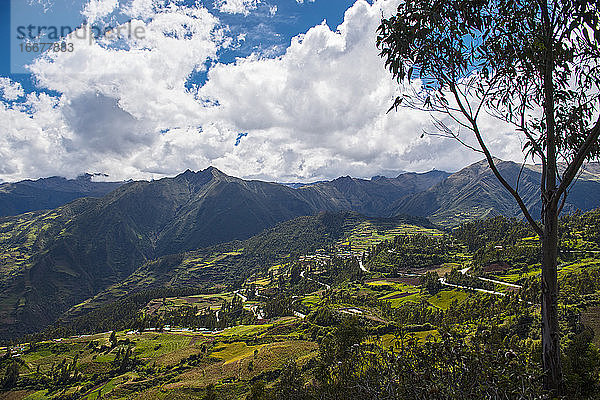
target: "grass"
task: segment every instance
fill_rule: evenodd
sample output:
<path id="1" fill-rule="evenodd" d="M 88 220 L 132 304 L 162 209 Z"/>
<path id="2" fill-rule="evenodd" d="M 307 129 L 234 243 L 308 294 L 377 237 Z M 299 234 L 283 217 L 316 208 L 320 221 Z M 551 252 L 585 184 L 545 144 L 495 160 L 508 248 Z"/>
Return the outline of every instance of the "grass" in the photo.
<path id="1" fill-rule="evenodd" d="M 307 306 L 312 309 L 315 308 L 321 303 L 322 299 L 319 295 L 315 294 L 311 294 L 313 295 L 308 295 L 306 296 L 301 300 L 303 304 Z"/>
<path id="2" fill-rule="evenodd" d="M 416 339 L 422 344 L 428 340 L 435 340 L 440 337 L 438 330 L 426 330 L 428 331 L 412 332 L 408 334 L 408 338 L 412 337 Z M 393 343 L 396 348 L 396 336 L 393 334 L 386 334 L 381 337 L 381 344 L 385 347 L 389 348 Z"/>
<path id="3" fill-rule="evenodd" d="M 254 284 L 260 286 L 268 286 L 271 282 L 271 280 L 267 278 L 261 278 L 254 281 L 248 282 L 248 284 Z"/>
<path id="4" fill-rule="evenodd" d="M 415 290 L 415 287 L 407 284 L 390 281 L 383 279 L 365 283 L 364 288 L 377 295 L 380 300 L 384 300 L 390 302 L 392 307 L 396 308 L 408 301 L 418 303 L 421 301 L 421 296 L 419 292 Z M 407 293 L 412 293 L 403 297 L 393 298 L 394 296 L 406 294 Z M 374 290 L 378 287 L 385 287 L 389 290 Z"/>
<path id="5" fill-rule="evenodd" d="M 228 387 L 233 381 L 240 385 L 244 385 L 258 377 L 267 375 L 269 371 L 274 371 L 281 368 L 289 359 L 299 359 L 299 364 L 303 364 L 317 355 L 317 347 L 316 343 L 298 340 L 287 340 L 285 341 L 256 345 L 252 345 L 239 341 L 231 343 L 219 343 L 211 357 L 218 360 L 207 365 L 203 365 L 179 375 L 177 379 L 163 385 L 162 390 L 170 392 L 176 392 L 182 390 L 194 390 L 194 388 L 203 388 L 210 384 L 214 384 L 218 387 Z M 244 394 L 238 395 L 232 393 L 229 397 L 218 396 L 218 398 L 244 398 Z"/>
<path id="6" fill-rule="evenodd" d="M 593 267 L 600 267 L 600 260 L 596 258 L 586 258 L 573 263 L 570 263 L 560 269 L 559 274 L 569 273 L 579 269 Z"/>
<path id="7" fill-rule="evenodd" d="M 223 336 L 253 336 L 261 334 L 269 328 L 273 326 L 272 324 L 266 324 L 262 325 L 241 325 L 226 329 L 219 335 Z"/>
<path id="8" fill-rule="evenodd" d="M 48 390 L 46 389 L 38 391 L 37 391 L 25 397 L 23 400 L 43 400 L 47 398 L 47 395 L 46 397 Z"/>
<path id="9" fill-rule="evenodd" d="M 78 353 L 84 352 L 85 348 L 85 343 L 71 341 L 66 343 L 59 343 L 46 342 L 38 344 L 39 348 L 37 350 L 24 354 L 23 358 L 31 370 L 36 370 L 38 364 L 43 371 L 50 368 L 51 364 L 59 364 L 64 358 L 68 361 L 72 360 Z"/>
<path id="10" fill-rule="evenodd" d="M 495 279 L 503 281 L 510 283 L 515 283 L 523 279 L 530 277 L 539 275 L 541 272 L 541 268 L 534 268 L 525 273 L 519 272 L 509 271 L 509 273 L 504 275 L 498 275 L 494 276 L 494 280 Z"/>
<path id="11" fill-rule="evenodd" d="M 166 333 L 142 333 L 139 337 L 135 337 L 136 341 L 135 346 L 135 351 L 139 358 L 153 360 L 157 360 L 167 354 L 189 345 L 191 338 L 183 335 Z"/>
<path id="12" fill-rule="evenodd" d="M 384 279 L 380 279 L 380 280 L 373 281 L 371 282 L 367 282 L 366 285 L 373 286 L 389 286 L 393 288 L 394 290 L 403 291 L 413 291 L 415 287 L 410 285 L 398 282 L 389 281 Z"/>
<path id="13" fill-rule="evenodd" d="M 137 375 L 131 372 L 113 378 L 108 382 L 104 385 L 88 394 L 85 398 L 91 400 L 99 398 L 103 398 L 108 395 L 113 391 L 120 385 L 129 381 Z"/>
<path id="14" fill-rule="evenodd" d="M 438 292 L 436 295 L 431 296 L 428 300 L 429 303 L 434 306 L 443 310 L 447 310 L 452 302 L 456 302 L 461 303 L 469 297 L 469 294 L 459 290 L 446 290 Z"/>
<path id="15" fill-rule="evenodd" d="M 372 246 L 377 244 L 385 240 L 390 240 L 399 235 L 406 235 L 425 234 L 431 236 L 442 236 L 444 233 L 436 229 L 426 228 L 408 224 L 393 222 L 393 221 L 376 224 L 370 221 L 364 221 L 357 225 L 346 237 L 338 241 L 338 245 L 346 244 L 351 244 L 353 250 L 366 251 Z"/>
<path id="16" fill-rule="evenodd" d="M 386 300 L 391 303 L 391 307 L 396 308 L 407 302 L 420 303 L 422 299 L 421 294 L 417 292 L 415 293 L 401 298 Z"/>
<path id="17" fill-rule="evenodd" d="M 224 361 L 224 364 L 235 362 L 254 354 L 254 350 L 258 351 L 258 350 L 263 347 L 267 345 L 265 344 L 253 346 L 249 346 L 244 342 L 236 342 L 222 346 L 216 347 L 211 355 Z"/>
<path id="18" fill-rule="evenodd" d="M 446 263 L 435 269 L 431 270 L 431 272 L 434 272 L 438 274 L 438 276 L 442 277 L 447 273 L 451 272 L 452 269 L 462 269 L 463 265 L 459 263 Z"/>
<path id="19" fill-rule="evenodd" d="M 422 343 L 428 340 L 435 340 L 440 338 L 439 332 L 436 330 L 430 330 L 426 331 L 415 332 L 412 334 L 420 340 L 418 341 Z"/>
<path id="20" fill-rule="evenodd" d="M 513 283 L 518 282 L 519 280 L 534 276 L 541 275 L 541 268 L 535 267 L 524 273 L 517 270 L 512 270 L 508 273 L 504 275 L 496 275 L 495 278 L 506 282 Z M 596 258 L 586 258 L 572 263 L 568 263 L 558 271 L 559 275 L 573 272 L 584 268 L 595 267 L 600 267 L 600 260 Z"/>

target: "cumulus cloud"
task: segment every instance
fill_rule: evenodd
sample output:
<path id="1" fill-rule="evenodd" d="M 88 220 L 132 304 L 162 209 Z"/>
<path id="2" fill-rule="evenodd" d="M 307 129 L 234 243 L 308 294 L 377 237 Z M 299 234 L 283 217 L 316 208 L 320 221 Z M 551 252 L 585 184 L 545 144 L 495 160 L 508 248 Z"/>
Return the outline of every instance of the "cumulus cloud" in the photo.
<path id="1" fill-rule="evenodd" d="M 252 10 L 256 9 L 261 2 L 260 0 L 215 0 L 215 7 L 219 9 L 219 11 L 226 13 L 235 14 L 242 14 L 247 16 L 250 12 Z"/>
<path id="2" fill-rule="evenodd" d="M 204 104 L 185 88 L 189 75 L 206 70 L 206 61 L 215 58 L 218 49 L 227 46 L 228 40 L 217 26 L 218 20 L 201 6 L 186 7 L 169 4 L 159 6 L 137 1 L 132 3 L 127 11 L 140 17 L 131 21 L 133 29 L 140 27 L 144 33 L 138 37 L 95 40 L 86 26 L 67 37 L 67 42 L 73 45 L 73 52 L 51 53 L 36 60 L 30 67 L 40 87 L 61 93 L 58 97 L 44 95 L 29 99 L 20 105 L 3 104 L 7 134 L 3 138 L 1 158 L 4 168 L 0 175 L 9 180 L 53 174 L 73 176 L 86 171 L 100 171 L 109 173 L 115 178 L 143 178 L 149 176 L 140 157 L 156 155 L 154 146 L 168 150 L 163 138 L 172 139 L 179 131 L 199 135 L 203 125 L 208 125 Z M 5 77 L 0 83 L 3 95 L 6 99 L 14 99 L 23 94 L 21 86 Z M 177 162 L 176 166 L 161 166 L 162 170 L 172 173 L 185 168 L 185 164 Z M 14 151 L 15 147 L 37 149 L 38 157 L 30 157 L 23 151 Z M 49 152 L 39 151 L 40 143 L 44 143 Z M 148 165 L 155 164 L 154 160 L 147 160 Z M 199 163 L 195 162 L 190 167 L 197 167 Z"/>
<path id="3" fill-rule="evenodd" d="M 21 84 L 18 82 L 13 82 L 8 78 L 4 77 L 0 77 L 0 92 L 3 98 L 7 100 L 16 100 L 24 96 L 24 91 Z"/>
<path id="4" fill-rule="evenodd" d="M 149 146 L 153 146 L 161 132 L 178 127 L 186 129 L 199 127 L 205 120 L 204 106 L 186 88 L 186 81 L 192 72 L 205 70 L 205 61 L 215 57 L 219 46 L 223 41 L 216 27 L 218 21 L 204 8 L 168 7 L 157 12 L 148 20 L 132 20 L 132 29 L 140 28 L 143 35 L 130 39 L 127 48 L 115 48 L 101 41 L 95 42 L 89 33 L 75 32 L 66 40 L 74 45 L 71 53 L 54 53 L 38 60 L 30 67 L 41 86 L 62 93 L 62 100 L 59 111 L 73 137 L 64 144 L 70 153 L 92 151 L 127 157 L 134 151 L 140 151 Z"/>
<path id="5" fill-rule="evenodd" d="M 119 3 L 118 0 L 91 0 L 86 4 L 82 13 L 86 18 L 89 23 L 93 23 L 105 17 L 113 12 L 117 8 Z"/>
<path id="6" fill-rule="evenodd" d="M 9 180 L 20 178 L 67 174 L 78 175 L 65 164 L 65 153 L 63 142 L 67 131 L 62 120 L 56 110 L 59 100 L 46 94 L 38 94 L 30 93 L 23 102 L 8 104 L 2 103 L 0 107 L 0 117 L 4 122 L 0 139 L 0 175 Z M 74 165 L 77 170 L 82 165 Z"/>
<path id="7" fill-rule="evenodd" d="M 160 6 L 155 0 L 131 0 L 129 4 L 124 5 L 123 8 L 124 13 L 128 15 L 132 18 L 148 19 L 152 17 L 156 11 Z"/>
<path id="8" fill-rule="evenodd" d="M 230 174 L 243 177 L 285 181 L 324 179 L 341 175 L 368 176 L 402 170 L 426 171 L 433 168 L 455 170 L 479 159 L 480 155 L 463 149 L 453 140 L 421 136 L 423 129 L 431 128 L 429 115 L 414 110 L 400 109 L 395 113 L 385 113 L 399 89 L 385 69 L 375 46 L 375 31 L 383 14 L 395 11 L 397 1 L 379 0 L 372 4 L 359 0 L 346 11 L 342 24 L 333 30 L 323 23 L 294 38 L 281 56 L 270 58 L 263 52 L 227 64 L 217 63 L 218 52 L 235 41 L 214 15 L 198 4 L 192 7 L 169 1 L 133 0 L 119 9 L 131 18 L 132 27 L 143 29 L 143 37 L 100 40 L 78 39 L 74 33 L 67 40 L 74 45 L 74 52 L 52 54 L 36 60 L 31 69 L 41 86 L 61 94 L 56 98 L 45 94 L 29 95 L 22 104 L 3 102 L 0 112 L 7 133 L 0 136 L 0 178 L 10 180 L 51 175 L 74 176 L 83 172 L 105 172 L 114 179 L 156 178 L 190 169 L 200 169 L 213 165 Z M 509 127 L 500 126 L 491 118 L 483 122 L 491 148 L 502 158 L 513 159 L 521 153 Z M 23 96 L 22 88 L 12 81 L 0 80 L 0 89 L 6 99 Z M 189 85 L 189 77 L 199 72 L 208 73 L 208 80 L 203 86 Z M 259 2 L 231 2 L 245 5 L 247 10 Z"/>
<path id="9" fill-rule="evenodd" d="M 395 9 L 394 2 L 376 2 L 371 6 L 365 1 L 359 1 L 345 13 L 344 22 L 333 31 L 324 23 L 295 38 L 283 56 L 273 59 L 256 57 L 240 60 L 235 64 L 218 64 L 210 70 L 208 83 L 200 90 L 204 96 L 218 99 L 221 105 L 217 113 L 220 118 L 233 124 L 236 130 L 250 133 L 232 155 L 245 165 L 247 176 L 266 177 L 276 174 L 292 179 L 325 178 L 340 175 L 368 176 L 391 170 L 427 170 L 434 167 L 454 170 L 481 157 L 458 148 L 454 142 L 437 138 L 421 138 L 422 129 L 429 127 L 429 115 L 415 110 L 401 109 L 396 113 L 385 113 L 399 88 L 386 71 L 374 45 L 375 30 L 379 23 L 382 11 L 387 14 Z M 505 156 L 514 154 L 515 144 L 498 131 L 496 121 L 492 121 L 499 136 L 491 139 L 491 146 Z M 456 150 L 451 152 L 442 149 Z"/>

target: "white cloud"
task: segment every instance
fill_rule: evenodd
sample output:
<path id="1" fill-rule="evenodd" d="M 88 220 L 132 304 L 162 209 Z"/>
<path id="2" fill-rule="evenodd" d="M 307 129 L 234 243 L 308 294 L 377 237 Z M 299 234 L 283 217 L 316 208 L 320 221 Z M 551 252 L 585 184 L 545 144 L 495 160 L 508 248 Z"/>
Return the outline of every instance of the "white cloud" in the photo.
<path id="1" fill-rule="evenodd" d="M 118 0 L 90 0 L 85 6 L 83 12 L 82 10 L 82 15 L 86 17 L 88 23 L 94 23 L 111 14 L 114 10 L 118 8 L 119 2 Z"/>
<path id="2" fill-rule="evenodd" d="M 129 4 L 125 5 L 123 8 L 124 13 L 128 15 L 132 18 L 139 18 L 144 20 L 150 18 L 154 15 L 156 7 L 160 5 L 154 0 L 131 0 Z"/>
<path id="3" fill-rule="evenodd" d="M 24 91 L 21 84 L 18 82 L 13 82 L 8 78 L 4 77 L 0 77 L 0 92 L 3 98 L 7 100 L 16 100 L 24 96 Z"/>
<path id="4" fill-rule="evenodd" d="M 219 9 L 219 11 L 226 13 L 235 14 L 242 14 L 247 16 L 250 12 L 252 10 L 256 9 L 261 2 L 261 0 L 215 0 L 215 7 Z"/>
<path id="5" fill-rule="evenodd" d="M 343 24 L 333 31 L 324 23 L 312 28 L 305 34 L 294 39 L 284 55 L 276 59 L 248 58 L 231 65 L 218 64 L 210 70 L 208 83 L 200 91 L 204 96 L 218 99 L 222 106 L 218 111 L 219 118 L 233 124 L 236 131 L 249 133 L 235 150 L 231 157 L 244 165 L 246 175 L 261 177 L 284 177 L 288 179 L 323 178 L 349 174 L 369 176 L 384 170 L 427 170 L 433 168 L 455 169 L 478 159 L 480 155 L 458 150 L 452 141 L 420 137 L 423 129 L 429 125 L 429 115 L 416 111 L 401 108 L 397 113 L 385 113 L 398 89 L 386 70 L 374 44 L 375 32 L 380 20 L 382 11 L 388 13 L 395 9 L 395 3 L 380 1 L 371 6 L 365 1 L 359 1 L 346 12 Z M 511 155 L 514 149 L 513 142 L 502 137 L 492 139 L 494 148 L 505 155 Z M 452 152 L 440 151 L 445 148 L 457 150 Z"/>
<path id="6" fill-rule="evenodd" d="M 31 69 L 41 86 L 62 93 L 53 106 L 44 109 L 44 124 L 38 124 L 36 130 L 41 133 L 53 126 L 52 131 L 56 138 L 53 166 L 57 167 L 62 175 L 75 175 L 84 171 L 106 171 L 116 178 L 134 177 L 141 178 L 149 176 L 141 160 L 142 155 L 154 156 L 158 150 L 171 151 L 165 143 L 165 138 L 172 139 L 177 132 L 194 133 L 200 137 L 200 128 L 207 120 L 205 108 L 185 86 L 191 73 L 205 69 L 205 62 L 216 57 L 217 50 L 227 42 L 217 26 L 218 20 L 202 7 L 180 7 L 171 5 L 155 7 L 152 16 L 145 19 L 134 19 L 131 26 L 143 28 L 143 39 L 128 40 L 125 46 L 113 46 L 111 41 L 89 42 L 89 34 L 83 35 L 84 28 L 68 37 L 68 41 L 73 44 L 74 52 L 56 53 L 36 60 Z M 37 164 L 30 159 L 0 173 L 9 180 L 30 176 L 31 170 L 24 169 L 27 163 L 40 171 L 34 175 L 40 176 L 49 174 L 48 165 Z M 37 125 L 39 112 L 27 105 L 20 108 L 5 109 L 15 123 L 19 121 Z M 26 131 L 15 129 L 10 122 L 11 130 L 16 133 L 6 139 L 35 147 L 31 137 L 19 138 Z M 163 164 L 160 169 L 165 173 L 173 173 L 186 165 L 179 163 L 172 168 Z M 155 164 L 155 160 L 147 159 L 148 165 Z M 1 148 L 11 148 L 7 142 Z M 19 151 L 12 158 L 19 159 Z"/>
<path id="7" fill-rule="evenodd" d="M 75 50 L 71 53 L 56 53 L 36 61 L 31 67 L 41 85 L 47 88 L 61 92 L 70 105 L 81 102 L 87 103 L 91 94 L 114 99 L 115 118 L 120 119 L 120 110 L 128 113 L 137 121 L 143 121 L 145 130 L 150 134 L 157 130 L 180 126 L 197 125 L 202 122 L 203 107 L 185 87 L 188 77 L 192 72 L 204 69 L 204 64 L 208 59 L 216 57 L 216 52 L 219 47 L 218 33 L 215 29 L 218 21 L 204 8 L 168 8 L 157 13 L 150 21 L 132 20 L 133 29 L 139 28 L 144 32 L 143 39 L 135 39 L 130 42 L 131 48 L 125 49 L 114 48 L 96 42 L 88 43 L 88 39 L 76 39 L 78 31 L 69 38 Z M 89 104 L 91 111 L 96 109 L 93 101 Z M 85 111 L 77 106 L 80 113 Z"/>
<path id="8" fill-rule="evenodd" d="M 219 49 L 232 43 L 216 18 L 201 6 L 187 7 L 166 1 L 134 0 L 123 8 L 132 19 L 132 26 L 143 28 L 144 38 L 117 42 L 105 41 L 88 43 L 71 36 L 73 53 L 59 53 L 36 61 L 31 67 L 40 85 L 61 93 L 59 98 L 43 95 L 30 95 L 22 105 L 3 103 L 0 116 L 5 123 L 6 135 L 0 135 L 0 179 L 10 180 L 58 174 L 72 176 L 85 172 L 106 172 L 114 179 L 153 178 L 175 174 L 188 168 L 197 170 L 213 165 L 230 174 L 242 177 L 292 181 L 331 178 L 341 175 L 370 176 L 386 171 L 443 169 L 455 170 L 482 157 L 461 148 L 455 141 L 420 136 L 423 129 L 429 125 L 429 115 L 401 108 L 397 113 L 385 113 L 398 91 L 397 85 L 386 70 L 375 46 L 375 31 L 383 12 L 389 13 L 396 9 L 397 1 L 380 0 L 372 4 L 359 0 L 346 12 L 343 23 L 333 31 L 324 23 L 293 39 L 284 54 L 276 58 L 254 55 L 230 64 L 213 64 L 208 71 L 208 82 L 201 88 L 186 89 L 186 81 L 193 72 L 202 71 L 216 59 Z M 485 122 L 491 147 L 502 158 L 514 158 L 520 153 L 519 143 L 491 118 Z M 22 92 L 10 90 L 12 82 L 0 81 L 4 96 L 15 96 Z M 234 146 L 240 133 L 248 134 Z"/>
<path id="9" fill-rule="evenodd" d="M 24 103 L 15 103 L 11 105 L 1 104 L 0 109 L 0 117 L 4 123 L 4 127 L 0 136 L 0 175 L 9 180 L 20 178 L 56 175 L 78 175 L 64 161 L 65 152 L 62 141 L 66 131 L 64 124 L 56 110 L 59 101 L 55 98 L 44 94 L 29 94 Z M 72 164 L 75 169 L 81 168 L 81 164 Z"/>

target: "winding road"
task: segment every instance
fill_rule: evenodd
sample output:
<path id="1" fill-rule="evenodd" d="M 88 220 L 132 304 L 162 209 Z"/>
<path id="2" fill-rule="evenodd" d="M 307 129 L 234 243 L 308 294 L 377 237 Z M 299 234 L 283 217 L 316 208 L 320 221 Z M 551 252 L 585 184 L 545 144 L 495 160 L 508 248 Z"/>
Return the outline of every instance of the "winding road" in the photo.
<path id="1" fill-rule="evenodd" d="M 505 296 L 506 294 L 502 292 L 494 291 L 478 288 L 471 287 L 467 286 L 454 284 L 446 282 L 445 278 L 441 277 L 439 281 L 442 285 L 461 289 L 472 290 L 484 293 L 497 295 L 501 296 Z"/>
<path id="2" fill-rule="evenodd" d="M 234 290 L 234 294 L 240 297 L 242 301 L 242 302 L 246 302 L 247 301 L 247 297 L 243 295 L 240 292 L 239 294 L 239 289 L 235 291 Z"/>
<path id="3" fill-rule="evenodd" d="M 358 258 L 359 266 L 362 271 L 366 273 L 370 272 L 364 267 L 364 266 L 361 258 Z"/>
<path id="4" fill-rule="evenodd" d="M 323 283 L 309 277 L 305 276 L 306 271 L 305 270 L 301 272 L 300 275 L 303 278 L 305 278 L 325 287 L 327 291 L 331 289 L 331 286 L 327 284 Z"/>
<path id="5" fill-rule="evenodd" d="M 497 295 L 501 296 L 505 296 L 507 293 L 490 290 L 472 287 L 450 283 L 446 282 L 445 277 L 440 277 L 439 281 L 442 285 L 461 289 L 465 289 L 472 290 L 484 293 Z M 496 284 L 519 289 L 523 287 L 520 285 L 514 284 L 482 277 L 475 277 L 480 280 Z M 464 275 L 472 268 L 469 266 L 458 271 Z M 475 276 L 470 275 L 469 276 L 473 277 Z"/>

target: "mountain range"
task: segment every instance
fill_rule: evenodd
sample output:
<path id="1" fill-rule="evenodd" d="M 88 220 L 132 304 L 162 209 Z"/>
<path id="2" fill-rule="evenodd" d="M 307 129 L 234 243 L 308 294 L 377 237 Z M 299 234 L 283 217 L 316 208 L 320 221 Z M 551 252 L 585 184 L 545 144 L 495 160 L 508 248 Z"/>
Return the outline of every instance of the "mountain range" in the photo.
<path id="1" fill-rule="evenodd" d="M 137 268 L 149 260 L 234 240 L 243 240 L 277 224 L 299 216 L 312 215 L 322 211 L 354 210 L 365 214 L 377 214 L 390 202 L 425 185 L 443 180 L 447 174 L 435 171 L 424 174 L 413 174 L 410 178 L 388 179 L 371 181 L 346 178 L 295 189 L 280 184 L 245 180 L 225 175 L 214 167 L 198 172 L 187 171 L 175 177 L 148 182 L 141 181 L 124 184 L 101 198 L 81 198 L 50 211 L 39 211 L 0 219 L 0 337 L 12 336 L 36 330 L 52 322 L 64 311 L 127 277 Z"/>
<path id="2" fill-rule="evenodd" d="M 42 209 L 53 209 L 81 197 L 101 197 L 120 186 L 124 182 L 96 182 L 92 180 L 93 175 L 85 174 L 73 179 L 68 179 L 61 177 L 53 177 L 34 180 L 25 180 L 13 183 L 0 183 L 0 216 L 14 215 Z"/>
<path id="3" fill-rule="evenodd" d="M 386 215 L 407 214 L 426 217 L 435 224 L 446 227 L 455 227 L 466 221 L 497 215 L 522 218 L 522 213 L 513 197 L 498 181 L 485 160 L 469 166 L 449 176 L 442 181 L 420 192 L 405 196 L 392 203 L 386 211 Z M 540 166 L 530 165 L 523 166 L 512 162 L 497 160 L 496 164 L 499 171 L 509 184 L 516 188 L 534 218 L 539 218 L 541 214 L 541 204 L 539 187 L 541 178 Z M 585 211 L 600 207 L 600 163 L 588 163 L 569 193 L 563 211 L 569 213 L 579 210 Z"/>
<path id="4" fill-rule="evenodd" d="M 279 224 L 297 217 L 315 215 L 321 212 L 351 211 L 373 217 L 390 217 L 401 214 L 426 217 L 440 226 L 453 227 L 465 220 L 497 214 L 517 217 L 520 213 L 510 196 L 496 181 L 484 162 L 478 162 L 454 174 L 436 170 L 425 173 L 404 173 L 395 178 L 375 177 L 369 180 L 345 177 L 295 188 L 280 184 L 231 177 L 212 167 L 198 172 L 187 171 L 175 177 L 157 180 L 99 185 L 87 178 L 73 181 L 54 178 L 3 185 L 41 191 L 40 203 L 30 202 L 27 206 L 38 211 L 0 218 L 0 338 L 10 338 L 38 330 L 57 320 L 65 311 L 129 279 L 141 267 L 158 259 L 237 240 L 245 240 Z M 591 164 L 573 188 L 566 210 L 596 208 L 600 197 L 599 167 Z M 526 166 L 521 173 L 519 189 L 526 202 L 535 212 L 539 204 L 537 192 L 539 173 L 535 166 Z M 498 161 L 498 167 L 510 182 L 516 182 L 521 166 L 515 163 Z M 79 198 L 50 210 L 48 200 L 59 201 L 55 193 L 66 193 Z M 6 190 L 6 198 L 16 199 L 23 191 Z M 234 262 L 231 271 L 219 270 L 222 275 L 234 276 L 238 267 Z M 1 212 L 10 213 L 13 208 L 5 207 Z"/>

